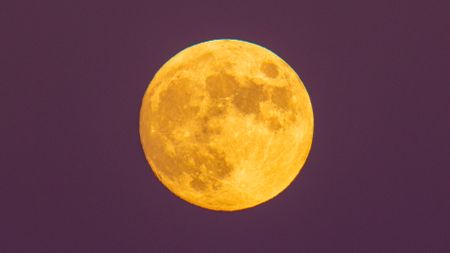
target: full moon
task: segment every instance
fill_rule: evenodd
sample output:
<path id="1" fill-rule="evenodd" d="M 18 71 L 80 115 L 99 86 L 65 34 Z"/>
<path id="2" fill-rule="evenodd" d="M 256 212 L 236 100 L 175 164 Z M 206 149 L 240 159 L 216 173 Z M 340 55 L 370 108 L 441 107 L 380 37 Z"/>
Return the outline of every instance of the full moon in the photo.
<path id="1" fill-rule="evenodd" d="M 276 54 L 261 46 L 239 40 L 224 39 L 204 42 L 187 48 L 175 55 L 161 67 L 152 80 L 143 97 L 140 113 L 140 138 L 146 158 L 158 179 L 173 193 L 189 203 L 211 210 L 232 211 L 250 208 L 272 199 L 288 187 L 298 174 L 306 161 L 312 143 L 313 133 L 313 113 L 309 96 L 302 82 L 294 70 Z"/>

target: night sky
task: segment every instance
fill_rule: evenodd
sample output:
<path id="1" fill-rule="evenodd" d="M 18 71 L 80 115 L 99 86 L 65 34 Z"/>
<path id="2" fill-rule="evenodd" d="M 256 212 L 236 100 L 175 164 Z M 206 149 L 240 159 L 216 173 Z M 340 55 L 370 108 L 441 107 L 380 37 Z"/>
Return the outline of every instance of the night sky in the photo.
<path id="1" fill-rule="evenodd" d="M 448 84 L 448 5 L 442 1 L 404 1 L 390 0 L 368 1 L 302 1 L 177 1 L 2 1 L 0 12 L 0 252 L 259 252 L 450 252 L 449 215 Z M 254 208 L 232 213 L 205 210 L 178 199 L 157 180 L 146 161 L 139 140 L 139 113 L 142 96 L 153 76 L 162 64 L 179 51 L 195 43 L 218 38 L 242 39 L 267 47 L 285 60 L 301 77 L 311 97 L 315 119 L 315 130 L 311 153 L 302 171 L 289 188 L 274 199 Z"/>

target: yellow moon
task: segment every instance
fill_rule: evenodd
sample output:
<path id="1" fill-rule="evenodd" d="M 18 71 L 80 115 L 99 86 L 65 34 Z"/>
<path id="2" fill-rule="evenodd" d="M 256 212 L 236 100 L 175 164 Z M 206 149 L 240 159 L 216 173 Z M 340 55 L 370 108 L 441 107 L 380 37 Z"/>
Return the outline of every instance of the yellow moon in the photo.
<path id="1" fill-rule="evenodd" d="M 224 39 L 204 42 L 187 48 L 174 56 L 159 69 L 146 91 L 142 102 L 140 114 L 140 138 L 146 158 L 157 177 L 169 190 L 182 199 L 192 204 L 212 210 L 231 211 L 249 208 L 270 200 L 284 190 L 295 178 L 304 164 L 310 150 L 313 134 L 313 112 L 308 94 L 301 80 L 292 68 L 277 55 L 265 48 L 252 43 L 236 40 Z"/>

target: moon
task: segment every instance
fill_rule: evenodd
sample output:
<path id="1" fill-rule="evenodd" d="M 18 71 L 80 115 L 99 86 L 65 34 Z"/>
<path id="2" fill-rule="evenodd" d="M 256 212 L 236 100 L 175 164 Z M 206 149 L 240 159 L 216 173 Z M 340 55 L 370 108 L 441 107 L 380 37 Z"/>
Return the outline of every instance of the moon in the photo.
<path id="1" fill-rule="evenodd" d="M 305 162 L 311 147 L 313 135 L 313 111 L 309 96 L 301 80 L 293 69 L 277 55 L 264 47 L 246 41 L 227 39 L 222 39 L 203 42 L 187 48 L 175 55 L 160 68 L 148 86 L 142 101 L 140 113 L 140 139 L 147 160 L 158 179 L 173 193 L 187 202 L 206 209 L 221 211 L 236 211 L 256 206 L 273 198 L 286 189 L 299 173 Z"/>

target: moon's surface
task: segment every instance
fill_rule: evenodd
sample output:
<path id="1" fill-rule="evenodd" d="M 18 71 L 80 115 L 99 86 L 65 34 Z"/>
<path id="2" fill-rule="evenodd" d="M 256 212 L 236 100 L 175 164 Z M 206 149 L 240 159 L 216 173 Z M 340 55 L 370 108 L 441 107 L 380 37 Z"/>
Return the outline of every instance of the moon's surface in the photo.
<path id="1" fill-rule="evenodd" d="M 308 94 L 301 80 L 292 68 L 277 55 L 265 48 L 251 43 L 238 40 L 214 40 L 194 45 L 177 54 L 161 67 L 151 82 L 143 98 L 140 114 L 140 136 L 145 155 L 151 167 L 158 178 L 169 190 L 182 199 L 201 207 L 214 210 L 231 211 L 249 208 L 270 200 L 284 190 L 295 178 L 304 164 L 311 146 L 313 134 L 313 112 Z"/>

